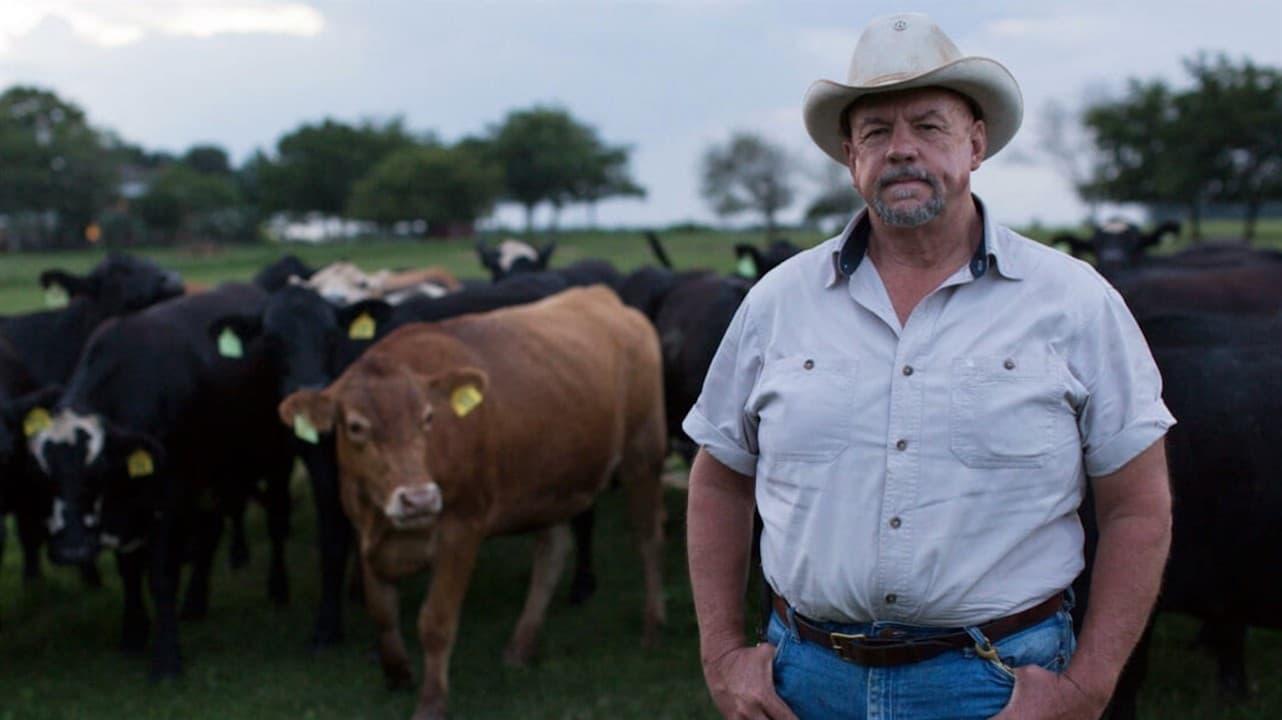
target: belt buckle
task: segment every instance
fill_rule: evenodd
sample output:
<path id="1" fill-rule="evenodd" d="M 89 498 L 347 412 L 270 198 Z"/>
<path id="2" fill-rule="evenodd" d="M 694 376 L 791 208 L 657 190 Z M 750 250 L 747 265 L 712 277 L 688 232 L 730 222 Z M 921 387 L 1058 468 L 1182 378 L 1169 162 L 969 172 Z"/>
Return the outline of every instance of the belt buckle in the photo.
<path id="1" fill-rule="evenodd" d="M 848 634 L 836 632 L 829 633 L 830 644 L 833 650 L 840 654 L 843 649 L 840 643 L 842 641 L 854 642 L 866 639 L 867 635 L 863 633 L 853 634 Z"/>

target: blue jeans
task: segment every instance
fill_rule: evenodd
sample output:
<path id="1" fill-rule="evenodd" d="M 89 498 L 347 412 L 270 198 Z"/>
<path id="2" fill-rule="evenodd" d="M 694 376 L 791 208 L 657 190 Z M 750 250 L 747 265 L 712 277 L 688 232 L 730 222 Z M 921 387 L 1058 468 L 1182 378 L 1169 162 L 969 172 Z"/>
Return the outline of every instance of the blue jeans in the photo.
<path id="1" fill-rule="evenodd" d="M 839 658 L 831 649 L 800 639 L 790 619 L 773 614 L 767 628 L 767 641 L 776 647 L 773 674 L 777 693 L 801 720 L 820 719 L 881 720 L 951 720 L 992 718 L 1008 703 L 1015 683 L 1009 669 L 1035 663 L 1053 672 L 1063 672 L 1077 645 L 1068 612 L 1063 610 L 1042 622 L 994 642 L 1001 663 L 981 658 L 973 647 L 951 651 L 922 662 L 888 667 L 864 667 Z M 811 622 L 827 631 L 873 635 L 885 628 L 900 630 L 910 637 L 940 633 L 939 629 L 885 622 L 847 624 Z"/>

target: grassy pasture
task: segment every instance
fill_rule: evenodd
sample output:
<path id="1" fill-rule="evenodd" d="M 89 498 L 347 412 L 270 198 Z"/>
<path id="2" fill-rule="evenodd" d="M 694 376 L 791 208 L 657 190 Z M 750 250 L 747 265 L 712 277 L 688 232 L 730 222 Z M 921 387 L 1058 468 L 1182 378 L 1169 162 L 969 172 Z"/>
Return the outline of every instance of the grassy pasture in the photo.
<path id="1" fill-rule="evenodd" d="M 44 580 L 24 586 L 20 578 L 20 559 L 12 526 L 0 565 L 0 720 L 83 718 L 407 718 L 415 704 L 414 694 L 385 691 L 372 648 L 372 627 L 359 606 L 345 607 L 346 644 L 315 655 L 304 649 L 319 592 L 311 499 L 302 470 L 294 479 L 294 529 L 288 549 L 292 598 L 288 608 L 274 609 L 266 599 L 267 553 L 265 523 L 258 508 L 250 509 L 249 528 L 253 557 L 250 567 L 232 573 L 223 548 L 216 564 L 209 618 L 181 627 L 188 672 L 179 682 L 149 686 L 146 657 L 123 657 L 117 650 L 120 602 L 112 557 L 99 558 L 107 587 L 88 592 L 73 572 L 46 564 Z M 640 650 L 641 567 L 630 542 L 622 493 L 607 493 L 597 517 L 596 558 L 599 593 L 582 609 L 567 606 L 568 581 L 551 607 L 537 662 L 529 668 L 509 669 L 500 662 L 501 650 L 521 607 L 529 571 L 530 541 L 525 538 L 499 538 L 486 543 L 465 606 L 451 673 L 452 708 L 457 718 L 716 718 L 703 687 L 684 554 L 684 492 L 668 490 L 666 570 L 669 622 L 661 648 Z M 1282 718 L 1282 632 L 1253 630 L 1248 643 L 1248 666 L 1257 693 L 1246 705 L 1223 706 L 1215 696 L 1213 659 L 1191 646 L 1198 625 L 1185 617 L 1169 616 L 1159 620 L 1148 685 L 1141 699 L 1143 718 Z M 344 245 L 288 248 L 314 265 L 346 257 L 368 269 L 441 263 L 462 275 L 480 275 L 470 243 L 363 242 Z M 34 279 L 41 269 L 58 266 L 81 271 L 97 261 L 100 252 L 0 256 L 0 313 L 38 308 L 42 301 Z M 196 283 L 245 278 L 282 251 L 277 247 L 231 248 L 206 258 L 180 250 L 144 251 Z M 652 261 L 640 234 L 581 234 L 562 237 L 555 265 L 586 257 L 609 257 L 625 270 Z M 663 236 L 677 265 L 731 269 L 733 242 L 761 240 L 759 236 L 704 233 Z M 402 619 L 411 655 L 418 654 L 413 625 L 426 583 L 423 577 L 402 585 Z M 1282 246 L 1282 222 L 1262 226 L 1263 244 Z M 794 239 L 809 245 L 819 237 L 795 235 Z"/>

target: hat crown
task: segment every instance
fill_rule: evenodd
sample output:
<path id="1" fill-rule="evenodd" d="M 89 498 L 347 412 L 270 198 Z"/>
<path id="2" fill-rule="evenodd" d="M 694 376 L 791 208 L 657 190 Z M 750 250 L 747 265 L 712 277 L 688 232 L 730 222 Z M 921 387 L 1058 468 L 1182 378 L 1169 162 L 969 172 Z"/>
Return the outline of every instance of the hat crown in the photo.
<path id="1" fill-rule="evenodd" d="M 963 58 L 962 53 L 952 41 L 927 15 L 920 13 L 903 13 L 878 18 L 872 21 L 860 36 L 852 55 L 847 77 L 848 85 L 866 87 L 894 83 L 938 68 Z"/>

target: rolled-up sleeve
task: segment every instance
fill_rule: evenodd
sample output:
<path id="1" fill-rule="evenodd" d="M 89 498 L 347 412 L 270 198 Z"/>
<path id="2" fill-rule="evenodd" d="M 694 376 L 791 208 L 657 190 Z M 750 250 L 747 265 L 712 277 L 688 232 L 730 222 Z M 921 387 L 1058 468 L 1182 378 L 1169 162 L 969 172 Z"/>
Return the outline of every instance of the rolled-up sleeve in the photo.
<path id="1" fill-rule="evenodd" d="M 750 396 L 757 383 L 762 365 L 762 357 L 750 318 L 749 301 L 741 304 L 726 331 L 706 375 L 701 393 L 695 405 L 683 420 L 683 430 L 698 445 L 704 448 L 721 463 L 742 475 L 755 476 L 758 453 L 757 436 L 757 419 L 748 409 Z"/>
<path id="2" fill-rule="evenodd" d="M 1077 419 L 1082 440 L 1086 473 L 1093 478 L 1114 473 L 1164 435 L 1176 422 L 1161 398 L 1162 380 L 1146 341 L 1130 311 L 1121 297 L 1113 288 L 1107 287 L 1086 310 L 1070 360 L 1071 369 L 1085 387 L 1088 396 Z"/>

